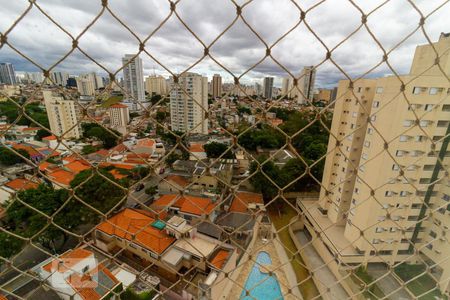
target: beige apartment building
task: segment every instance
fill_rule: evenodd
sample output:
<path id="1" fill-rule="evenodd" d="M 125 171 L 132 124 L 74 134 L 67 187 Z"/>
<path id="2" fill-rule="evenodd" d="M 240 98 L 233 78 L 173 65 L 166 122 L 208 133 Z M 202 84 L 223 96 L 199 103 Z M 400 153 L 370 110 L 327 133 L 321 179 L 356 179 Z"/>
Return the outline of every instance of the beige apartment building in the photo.
<path id="1" fill-rule="evenodd" d="M 155 95 L 166 95 L 168 92 L 166 80 L 163 76 L 151 75 L 153 76 L 148 76 L 145 80 L 145 90 L 150 96 Z"/>
<path id="2" fill-rule="evenodd" d="M 185 73 L 178 78 L 178 84 L 173 84 L 170 94 L 170 106 L 171 128 L 177 131 L 204 134 L 208 134 L 208 120 L 206 117 L 208 110 L 208 78 L 195 73 Z"/>
<path id="3" fill-rule="evenodd" d="M 449 209 L 450 193 L 448 171 L 450 152 L 448 148 L 448 136 L 450 132 L 450 83 L 446 76 L 450 76 L 450 35 L 442 34 L 438 42 L 432 44 L 440 56 L 440 68 L 434 64 L 436 59 L 432 45 L 417 46 L 409 75 L 356 80 L 351 88 L 348 79 L 339 83 L 320 196 L 319 202 L 305 201 L 298 203 L 305 212 L 305 226 L 314 238 L 321 231 L 321 238 L 316 240 L 314 244 L 325 256 L 333 255 L 341 266 L 379 262 L 394 263 L 406 260 L 414 262 L 424 259 L 434 262 L 433 275 L 438 277 L 440 288 L 444 290 L 448 289 L 450 274 L 450 244 L 445 236 L 450 226 Z M 318 240 L 324 241 L 319 246 Z"/>
<path id="4" fill-rule="evenodd" d="M 218 74 L 214 74 L 211 83 L 211 92 L 212 96 L 214 99 L 222 96 L 222 77 Z"/>
<path id="5" fill-rule="evenodd" d="M 52 133 L 58 136 L 62 136 L 66 139 L 74 138 L 76 139 L 81 137 L 80 133 L 81 131 L 80 126 L 78 123 L 78 108 L 73 100 L 67 100 L 60 96 L 56 95 L 50 90 L 44 90 L 43 94 L 45 106 L 50 125 L 50 129 Z"/>

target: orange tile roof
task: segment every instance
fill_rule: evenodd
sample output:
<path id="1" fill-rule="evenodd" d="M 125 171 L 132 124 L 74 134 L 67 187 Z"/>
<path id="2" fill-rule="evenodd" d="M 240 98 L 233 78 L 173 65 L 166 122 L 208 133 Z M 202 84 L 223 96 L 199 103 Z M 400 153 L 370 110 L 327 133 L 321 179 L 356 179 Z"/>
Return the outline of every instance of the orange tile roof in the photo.
<path id="1" fill-rule="evenodd" d="M 123 179 L 123 178 L 127 177 L 127 175 L 120 173 L 119 170 L 115 169 L 111 170 L 108 172 L 117 180 Z"/>
<path id="2" fill-rule="evenodd" d="M 39 170 L 41 171 L 45 171 L 47 168 L 48 167 L 52 164 L 46 161 L 43 162 L 42 161 L 39 165 Z"/>
<path id="3" fill-rule="evenodd" d="M 15 179 L 10 181 L 5 184 L 5 186 L 17 191 L 22 190 L 34 189 L 38 187 L 38 184 L 29 180 L 21 178 L 17 178 Z"/>
<path id="4" fill-rule="evenodd" d="M 79 159 L 79 157 L 75 154 L 71 154 L 71 155 L 64 157 L 62 160 L 66 162 L 72 162 Z"/>
<path id="5" fill-rule="evenodd" d="M 41 155 L 38 151 L 31 147 L 26 145 L 18 144 L 14 143 L 16 144 L 13 144 L 13 148 L 17 150 L 21 149 L 27 151 L 30 156 Z"/>
<path id="6" fill-rule="evenodd" d="M 96 154 L 106 157 L 109 155 L 109 150 L 103 149 L 101 149 L 93 153 Z"/>
<path id="7" fill-rule="evenodd" d="M 135 238 L 134 242 L 158 254 L 163 253 L 176 239 L 168 235 L 163 231 L 157 229 L 151 226 L 151 225 L 155 220 L 139 210 L 134 210 L 126 208 L 126 209 L 120 212 L 106 221 L 97 226 L 97 229 L 110 235 L 112 235 L 131 241 L 134 234 Z"/>
<path id="8" fill-rule="evenodd" d="M 111 104 L 110 108 L 127 108 L 129 107 L 125 105 L 120 103 L 117 103 L 112 105 Z"/>
<path id="9" fill-rule="evenodd" d="M 39 127 L 28 127 L 21 130 L 24 131 L 33 131 L 38 130 L 41 128 Z"/>
<path id="10" fill-rule="evenodd" d="M 170 175 L 166 177 L 167 182 L 168 181 L 171 181 L 175 183 L 176 184 L 181 187 L 185 187 L 189 185 L 189 181 L 185 178 L 181 176 L 177 175 Z"/>
<path id="11" fill-rule="evenodd" d="M 68 186 L 70 183 L 74 178 L 75 177 L 73 173 L 62 169 L 60 168 L 59 168 L 48 174 L 52 179 L 52 181 L 56 182 L 60 184 Z"/>
<path id="12" fill-rule="evenodd" d="M 130 170 L 135 168 L 137 166 L 133 164 L 115 163 L 108 162 L 104 162 L 100 164 L 101 167 L 105 167 L 112 166 L 116 168 L 125 169 Z"/>
<path id="13" fill-rule="evenodd" d="M 189 151 L 192 152 L 205 152 L 205 151 L 202 144 L 191 144 L 189 148 Z"/>
<path id="14" fill-rule="evenodd" d="M 57 140 L 57 137 L 55 135 L 52 135 L 42 138 L 42 140 L 49 140 L 47 141 L 53 140 Z"/>
<path id="15" fill-rule="evenodd" d="M 67 281 L 82 299 L 87 300 L 100 300 L 111 291 L 105 286 L 100 286 L 104 289 L 96 289 L 100 282 L 94 280 L 96 274 L 101 271 L 103 273 L 111 279 L 114 285 L 112 288 L 116 286 L 119 282 L 117 279 L 103 264 L 99 264 L 97 268 L 87 273 L 82 275 L 75 273 L 71 275 L 66 279 Z M 105 291 L 105 294 L 100 294 L 99 291 Z"/>
<path id="16" fill-rule="evenodd" d="M 141 139 L 137 141 L 136 146 L 141 147 L 153 147 L 155 143 L 156 142 L 152 139 L 146 138 L 142 139 Z"/>
<path id="17" fill-rule="evenodd" d="M 248 206 L 250 203 L 263 204 L 263 199 L 261 194 L 248 192 L 237 192 L 236 196 L 234 198 L 230 207 L 230 211 L 235 212 L 247 212 Z"/>
<path id="18" fill-rule="evenodd" d="M 210 214 L 216 206 L 209 198 L 205 198 L 186 195 L 181 196 L 177 194 L 167 194 L 160 197 L 160 198 L 153 202 L 152 207 L 174 207 L 179 208 L 181 212 L 197 215 Z"/>
<path id="19" fill-rule="evenodd" d="M 45 271 L 49 272 L 53 272 L 57 271 L 62 273 L 70 269 L 79 262 L 79 259 L 87 258 L 94 255 L 92 252 L 83 248 L 76 248 L 65 253 L 60 256 L 49 263 L 42 267 Z"/>
<path id="20" fill-rule="evenodd" d="M 211 264 L 218 269 L 222 269 L 228 259 L 230 252 L 226 250 L 220 249 L 210 261 Z"/>
<path id="21" fill-rule="evenodd" d="M 142 159 L 145 158 L 150 158 L 150 154 L 146 153 L 129 153 L 125 156 L 129 159 L 138 158 Z"/>
<path id="22" fill-rule="evenodd" d="M 121 153 L 129 150 L 128 149 L 123 143 L 122 143 L 110 149 L 111 152 L 117 152 Z"/>
<path id="23" fill-rule="evenodd" d="M 72 172 L 76 174 L 77 174 L 83 171 L 91 168 L 89 164 L 87 162 L 80 160 L 75 160 L 71 162 L 63 166 L 68 169 Z"/>

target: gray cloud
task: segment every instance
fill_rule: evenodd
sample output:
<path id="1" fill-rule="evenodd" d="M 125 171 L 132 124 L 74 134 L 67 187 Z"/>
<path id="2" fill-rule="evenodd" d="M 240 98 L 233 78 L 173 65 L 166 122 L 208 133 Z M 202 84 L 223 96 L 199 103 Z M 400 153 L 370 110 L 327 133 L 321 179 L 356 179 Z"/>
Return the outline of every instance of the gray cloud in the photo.
<path id="1" fill-rule="evenodd" d="M 317 85 L 329 86 L 345 76 L 329 61 L 324 61 L 328 49 L 333 49 L 361 25 L 361 12 L 347 0 L 330 0 L 323 2 L 316 0 L 305 0 L 296 2 L 306 12 L 306 23 L 326 46 L 317 39 L 303 22 L 274 46 L 276 41 L 300 20 L 300 12 L 291 0 L 255 0 L 244 6 L 242 15 L 248 23 L 268 45 L 274 58 L 296 76 L 304 65 L 317 65 Z M 50 67 L 71 49 L 72 39 L 48 20 L 37 8 L 33 7 L 26 17 L 8 35 L 8 42 L 45 68 Z M 106 10 L 98 21 L 79 39 L 79 47 L 111 72 L 121 67 L 121 57 L 126 53 L 137 53 L 139 44 L 137 39 Z M 356 5 L 368 16 L 367 26 L 386 51 L 390 50 L 417 28 L 421 16 L 407 0 L 392 0 L 375 11 L 370 12 L 384 2 L 380 0 L 355 0 Z M 173 14 L 170 19 L 146 43 L 146 50 L 174 73 L 183 71 L 203 56 L 203 47 Z M 210 49 L 211 55 L 238 77 L 266 54 L 265 46 L 240 18 Z M 209 45 L 236 17 L 236 6 L 229 0 L 180 0 L 177 5 L 177 11 L 180 17 L 205 44 Z M 169 2 L 164 0 L 137 0 L 129 1 L 109 0 L 109 8 L 143 41 L 170 13 Z M 350 76 L 360 76 L 380 62 L 384 53 L 364 27 L 332 52 L 332 59 Z M 100 0 L 37 0 L 38 4 L 57 22 L 74 36 L 78 36 L 102 9 Z M 441 31 L 450 31 L 450 22 L 445 15 L 450 3 L 428 17 L 430 12 L 446 1 L 440 0 L 415 0 L 415 4 L 427 18 L 425 24 L 426 33 L 435 41 Z M 408 72 L 415 46 L 427 42 L 421 29 L 389 54 L 389 61 L 397 73 Z M 0 32 L 5 32 L 30 3 L 24 0 L 18 1 L 0 0 Z M 74 74 L 91 71 L 105 72 L 77 50 L 55 68 Z M 288 76 L 270 57 L 263 62 L 243 77 L 243 82 L 250 82 L 268 75 L 279 77 Z M 0 51 L 0 61 L 11 61 L 19 71 L 36 71 L 35 67 L 5 45 Z M 208 57 L 194 67 L 193 71 L 208 75 L 219 72 L 229 81 L 232 77 Z M 155 71 L 164 75 L 169 75 L 158 63 L 142 52 L 146 76 Z M 383 63 L 368 76 L 377 76 L 393 72 Z M 237 1 L 241 5 L 245 1 Z"/>

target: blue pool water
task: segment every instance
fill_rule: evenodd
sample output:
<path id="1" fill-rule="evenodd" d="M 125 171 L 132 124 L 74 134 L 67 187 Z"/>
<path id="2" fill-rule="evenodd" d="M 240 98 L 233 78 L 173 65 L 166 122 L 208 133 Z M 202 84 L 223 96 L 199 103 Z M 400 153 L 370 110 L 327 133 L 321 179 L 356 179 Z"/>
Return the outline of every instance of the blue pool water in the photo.
<path id="1" fill-rule="evenodd" d="M 258 255 L 255 263 L 248 277 L 243 290 L 240 297 L 241 300 L 251 300 L 249 299 L 268 300 L 283 299 L 279 283 L 275 275 L 269 276 L 269 274 L 260 272 L 260 265 L 271 265 L 272 263 L 270 256 L 267 252 L 261 251 Z M 246 295 L 246 290 L 249 290 L 250 297 Z"/>

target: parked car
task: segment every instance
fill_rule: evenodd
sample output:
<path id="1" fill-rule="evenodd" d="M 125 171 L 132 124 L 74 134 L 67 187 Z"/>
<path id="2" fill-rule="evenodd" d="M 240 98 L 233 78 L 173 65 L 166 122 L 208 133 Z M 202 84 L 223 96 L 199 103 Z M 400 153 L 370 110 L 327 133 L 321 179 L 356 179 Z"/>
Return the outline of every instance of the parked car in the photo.
<path id="1" fill-rule="evenodd" d="M 135 190 L 135 192 L 139 192 L 140 191 L 145 187 L 144 184 L 140 183 L 141 184 L 138 184 Z"/>

